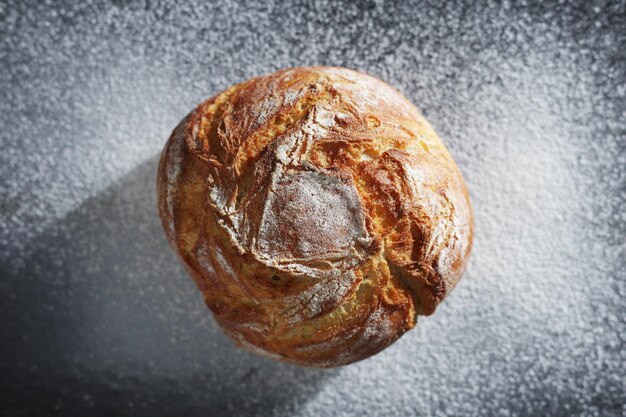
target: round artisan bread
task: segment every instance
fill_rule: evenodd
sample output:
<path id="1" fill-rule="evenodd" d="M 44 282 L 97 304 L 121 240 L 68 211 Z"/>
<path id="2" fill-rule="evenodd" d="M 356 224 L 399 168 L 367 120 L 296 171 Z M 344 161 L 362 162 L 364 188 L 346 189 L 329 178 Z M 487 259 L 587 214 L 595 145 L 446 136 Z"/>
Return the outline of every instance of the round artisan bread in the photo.
<path id="1" fill-rule="evenodd" d="M 417 315 L 429 315 L 456 285 L 466 265 L 472 243 L 472 211 L 461 173 L 435 132 L 414 106 L 395 89 L 370 76 L 339 67 L 310 67 L 286 69 L 237 84 L 201 104 L 177 126 L 163 150 L 158 171 L 159 211 L 167 237 L 192 276 L 221 327 L 241 346 L 256 353 L 307 366 L 332 367 L 364 359 L 387 347 L 415 325 Z"/>

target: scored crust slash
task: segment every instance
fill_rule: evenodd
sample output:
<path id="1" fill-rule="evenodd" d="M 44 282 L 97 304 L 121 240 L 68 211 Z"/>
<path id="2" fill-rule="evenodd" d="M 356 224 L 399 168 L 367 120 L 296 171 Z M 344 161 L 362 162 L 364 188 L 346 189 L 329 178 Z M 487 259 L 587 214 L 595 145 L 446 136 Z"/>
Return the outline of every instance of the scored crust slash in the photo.
<path id="1" fill-rule="evenodd" d="M 379 352 L 415 326 L 417 315 L 429 315 L 454 287 L 465 269 L 472 243 L 472 213 L 467 190 L 457 166 L 430 125 L 407 99 L 384 82 L 349 69 L 330 67 L 289 68 L 237 84 L 199 105 L 175 129 L 162 153 L 158 173 L 159 212 L 168 238 L 205 297 L 205 301 L 226 333 L 242 347 L 270 357 L 307 366 L 330 367 L 358 361 Z"/>

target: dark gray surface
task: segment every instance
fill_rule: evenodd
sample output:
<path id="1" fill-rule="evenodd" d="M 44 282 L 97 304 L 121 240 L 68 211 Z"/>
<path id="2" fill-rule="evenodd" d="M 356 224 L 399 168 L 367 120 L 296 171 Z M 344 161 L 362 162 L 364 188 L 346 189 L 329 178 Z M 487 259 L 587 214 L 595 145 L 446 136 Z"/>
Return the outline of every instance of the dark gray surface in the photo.
<path id="1" fill-rule="evenodd" d="M 330 6 L 330 2 L 280 4 L 262 1 L 174 6 L 174 2 L 103 3 L 83 0 L 74 4 L 49 6 L 26 2 L 0 3 L 0 173 L 0 321 L 0 410 L 7 415 L 218 415 L 379 416 L 424 415 L 617 416 L 625 414 L 626 144 L 626 2 L 528 5 L 481 3 L 356 2 Z M 470 266 L 460 285 L 434 316 L 420 320 L 417 328 L 381 354 L 360 363 L 330 371 L 306 369 L 272 362 L 235 349 L 217 328 L 195 287 L 169 249 L 155 214 L 156 157 L 174 125 L 198 102 L 235 82 L 283 67 L 310 64 L 342 65 L 363 70 L 396 86 L 420 107 L 448 145 L 467 179 L 476 212 L 476 240 Z"/>

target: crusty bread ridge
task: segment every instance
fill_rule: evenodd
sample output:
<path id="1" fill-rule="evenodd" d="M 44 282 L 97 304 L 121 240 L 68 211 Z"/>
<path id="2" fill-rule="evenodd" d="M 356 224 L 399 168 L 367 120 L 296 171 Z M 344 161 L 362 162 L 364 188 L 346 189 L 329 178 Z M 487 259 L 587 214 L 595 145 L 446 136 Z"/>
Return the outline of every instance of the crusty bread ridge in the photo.
<path id="1" fill-rule="evenodd" d="M 364 359 L 387 347 L 415 325 L 417 315 L 430 315 L 457 283 L 466 266 L 472 243 L 472 211 L 461 173 L 435 132 L 413 105 L 396 90 L 381 81 L 355 71 L 333 67 L 289 68 L 237 84 L 199 105 L 175 129 L 163 151 L 158 170 L 159 211 L 167 237 L 204 295 L 205 301 L 226 333 L 244 348 L 271 357 L 307 366 L 332 367 Z"/>

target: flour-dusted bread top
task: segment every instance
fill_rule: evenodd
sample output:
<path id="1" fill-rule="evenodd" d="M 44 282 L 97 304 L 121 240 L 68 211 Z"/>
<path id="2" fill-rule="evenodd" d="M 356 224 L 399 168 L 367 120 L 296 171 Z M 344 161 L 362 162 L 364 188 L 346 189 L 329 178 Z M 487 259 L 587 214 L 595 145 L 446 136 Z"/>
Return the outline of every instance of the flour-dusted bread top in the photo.
<path id="1" fill-rule="evenodd" d="M 340 67 L 290 68 L 238 84 L 202 103 L 176 127 L 161 156 L 158 182 L 160 215 L 169 240 L 191 273 L 220 325 L 242 347 L 268 356 L 308 366 L 331 367 L 363 359 L 382 350 L 415 325 L 416 315 L 429 315 L 457 283 L 465 267 L 472 242 L 472 215 L 468 195 L 459 171 L 440 139 L 414 106 L 392 87 L 370 76 Z"/>

